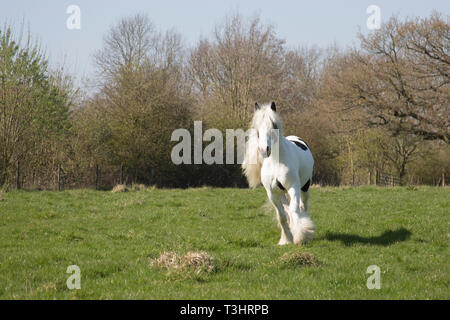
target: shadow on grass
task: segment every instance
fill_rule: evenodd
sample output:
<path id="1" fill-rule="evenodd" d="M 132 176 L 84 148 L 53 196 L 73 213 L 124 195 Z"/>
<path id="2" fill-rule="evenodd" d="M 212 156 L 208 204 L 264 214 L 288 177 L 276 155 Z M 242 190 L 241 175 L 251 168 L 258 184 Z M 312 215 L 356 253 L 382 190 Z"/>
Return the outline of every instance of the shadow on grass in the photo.
<path id="1" fill-rule="evenodd" d="M 357 243 L 362 244 L 376 245 L 383 246 L 387 246 L 398 242 L 405 241 L 409 239 L 412 233 L 408 230 L 404 228 L 402 228 L 395 230 L 388 230 L 384 232 L 379 236 L 367 237 L 363 237 L 358 235 L 341 233 L 328 233 L 325 235 L 325 239 L 331 241 L 340 241 L 346 246 L 350 246 Z"/>

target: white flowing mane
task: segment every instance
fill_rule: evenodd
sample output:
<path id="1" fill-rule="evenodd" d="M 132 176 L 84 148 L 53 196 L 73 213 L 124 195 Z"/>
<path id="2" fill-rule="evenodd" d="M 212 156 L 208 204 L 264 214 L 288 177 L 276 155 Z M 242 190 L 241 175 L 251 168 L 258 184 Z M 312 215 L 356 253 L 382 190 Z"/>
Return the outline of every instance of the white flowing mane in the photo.
<path id="1" fill-rule="evenodd" d="M 280 136 L 283 136 L 282 125 L 278 114 L 271 109 L 270 104 L 263 104 L 258 111 L 257 109 L 255 112 L 251 122 L 249 138 L 246 145 L 244 160 L 242 166 L 245 175 L 251 188 L 255 188 L 261 184 L 261 170 L 263 158 L 258 150 L 258 145 L 257 130 L 264 126 L 271 128 L 278 128 Z"/>

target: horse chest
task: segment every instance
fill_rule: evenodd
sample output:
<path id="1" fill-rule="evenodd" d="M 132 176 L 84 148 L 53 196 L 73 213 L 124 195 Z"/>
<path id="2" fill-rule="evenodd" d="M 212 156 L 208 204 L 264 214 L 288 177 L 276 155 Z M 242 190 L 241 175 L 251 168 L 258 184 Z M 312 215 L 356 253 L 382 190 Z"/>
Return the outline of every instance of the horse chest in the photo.
<path id="1" fill-rule="evenodd" d="M 279 182 L 285 182 L 288 171 L 288 169 L 285 165 L 278 163 L 273 162 L 275 161 L 270 161 L 270 159 L 266 159 L 263 164 L 261 171 L 261 182 L 266 189 L 275 189 L 279 188 L 278 186 Z"/>

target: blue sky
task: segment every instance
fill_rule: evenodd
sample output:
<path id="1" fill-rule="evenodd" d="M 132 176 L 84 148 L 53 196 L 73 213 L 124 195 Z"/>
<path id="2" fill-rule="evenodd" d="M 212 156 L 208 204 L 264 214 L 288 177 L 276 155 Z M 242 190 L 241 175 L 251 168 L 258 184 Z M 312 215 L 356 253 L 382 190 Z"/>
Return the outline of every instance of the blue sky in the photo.
<path id="1" fill-rule="evenodd" d="M 427 16 L 435 9 L 445 14 L 450 14 L 450 0 L 440 0 L 378 1 L 374 0 L 324 1 L 295 1 L 275 0 L 220 1 L 192 0 L 186 1 L 164 0 L 124 0 L 120 1 L 94 0 L 0 0 L 0 27 L 6 23 L 18 27 L 24 22 L 27 28 L 41 43 L 53 64 L 64 64 L 68 70 L 78 76 L 91 76 L 93 71 L 92 54 L 102 46 L 102 38 L 109 28 L 113 24 L 121 17 L 139 12 L 146 12 L 157 27 L 164 29 L 174 29 L 182 34 L 187 45 L 193 45 L 202 36 L 209 36 L 217 23 L 222 21 L 226 14 L 237 10 L 245 16 L 250 16 L 259 12 L 263 21 L 274 25 L 279 36 L 285 39 L 290 46 L 309 45 L 327 46 L 336 43 L 341 46 L 356 44 L 356 34 L 360 25 L 362 32 L 367 31 L 366 24 L 367 17 L 366 8 L 370 5 L 380 6 L 382 20 L 386 20 L 393 14 L 398 14 L 403 17 L 408 16 Z M 67 7 L 73 4 L 81 8 L 81 30 L 67 30 L 66 21 L 69 16 L 66 12 Z"/>

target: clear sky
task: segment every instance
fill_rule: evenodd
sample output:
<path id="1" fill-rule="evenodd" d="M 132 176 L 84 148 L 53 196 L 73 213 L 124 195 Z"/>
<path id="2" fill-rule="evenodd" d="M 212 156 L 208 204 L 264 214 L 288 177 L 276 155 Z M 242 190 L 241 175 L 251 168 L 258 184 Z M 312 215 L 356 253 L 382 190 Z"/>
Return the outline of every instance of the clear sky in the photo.
<path id="1" fill-rule="evenodd" d="M 303 45 L 316 45 L 324 47 L 335 43 L 341 46 L 356 44 L 356 35 L 359 26 L 363 32 L 367 31 L 366 21 L 369 16 L 365 11 L 370 4 L 380 6 L 382 20 L 387 20 L 393 13 L 402 16 L 427 16 L 435 9 L 444 14 L 450 14 L 450 0 L 370 0 L 326 1 L 312 0 L 308 1 L 266 0 L 229 1 L 205 0 L 123 0 L 119 1 L 101 0 L 0 0 L 0 26 L 7 24 L 18 27 L 24 22 L 26 27 L 41 43 L 53 64 L 64 64 L 67 69 L 78 76 L 91 76 L 93 71 L 92 54 L 102 46 L 102 38 L 109 28 L 113 24 L 121 17 L 141 12 L 147 13 L 157 27 L 164 29 L 174 29 L 183 35 L 186 45 L 193 45 L 202 36 L 209 36 L 217 23 L 221 22 L 226 14 L 237 10 L 246 17 L 259 12 L 263 21 L 274 25 L 279 36 L 285 39 L 288 45 L 294 46 Z M 81 30 L 69 30 L 65 24 L 69 16 L 66 12 L 68 5 L 79 5 L 81 12 Z"/>

